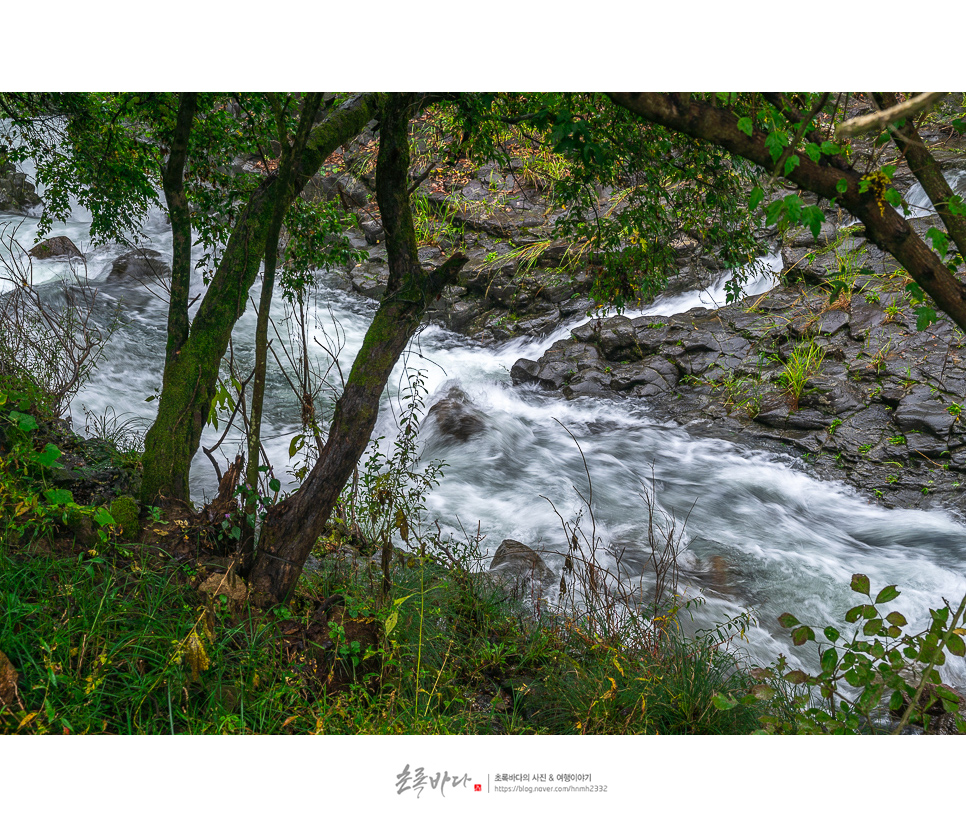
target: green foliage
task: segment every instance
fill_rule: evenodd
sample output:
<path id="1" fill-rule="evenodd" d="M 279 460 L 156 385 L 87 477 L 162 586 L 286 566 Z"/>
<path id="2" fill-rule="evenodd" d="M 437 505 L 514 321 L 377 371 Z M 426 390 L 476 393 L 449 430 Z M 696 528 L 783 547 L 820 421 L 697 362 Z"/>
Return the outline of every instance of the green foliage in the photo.
<path id="1" fill-rule="evenodd" d="M 746 207 L 748 185 L 755 185 L 752 167 L 705 143 L 696 142 L 653 125 L 644 124 L 603 96 L 583 94 L 462 95 L 454 107 L 454 119 L 475 158 L 495 159 L 507 165 L 513 160 L 510 123 L 525 122 L 527 142 L 534 149 L 551 150 L 567 163 L 548 168 L 547 179 L 553 179 L 552 206 L 561 212 L 555 223 L 556 237 L 587 243 L 595 256 L 593 296 L 601 303 L 621 309 L 663 288 L 667 276 L 677 271 L 672 240 L 684 233 L 702 241 L 729 267 L 745 275 L 758 253 Z M 599 187 L 612 191 L 609 204 L 601 208 Z"/>
<path id="2" fill-rule="evenodd" d="M 966 722 L 959 713 L 959 696 L 943 683 L 936 668 L 944 665 L 948 653 L 962 658 L 966 652 L 961 625 L 966 597 L 954 613 L 948 606 L 930 611 L 930 623 L 923 631 L 908 633 L 908 621 L 900 611 L 881 608 L 901 596 L 895 585 L 886 586 L 873 595 L 869 578 L 861 573 L 852 576 L 851 590 L 868 599 L 845 612 L 844 623 L 855 626 L 848 635 L 831 625 L 820 628 L 801 624 L 793 614 L 785 613 L 779 619 L 780 626 L 790 629 L 794 645 L 816 642 L 820 671 L 812 673 L 790 668 L 784 656 L 768 670 L 760 670 L 759 677 L 772 683 L 773 691 L 789 685 L 796 687 L 793 702 L 797 709 L 792 713 L 774 712 L 761 719 L 771 733 L 863 733 L 889 731 L 899 734 L 910 721 L 927 728 L 947 714 L 960 732 L 966 731 Z M 890 712 L 896 723 L 888 722 Z M 825 641 L 815 635 L 819 630 Z"/>
<path id="3" fill-rule="evenodd" d="M 779 376 L 779 382 L 786 390 L 793 404 L 797 406 L 798 401 L 801 396 L 808 381 L 819 370 L 825 355 L 825 349 L 821 347 L 812 341 L 803 341 L 796 345 L 791 352 L 787 360 L 782 362 L 783 370 Z"/>

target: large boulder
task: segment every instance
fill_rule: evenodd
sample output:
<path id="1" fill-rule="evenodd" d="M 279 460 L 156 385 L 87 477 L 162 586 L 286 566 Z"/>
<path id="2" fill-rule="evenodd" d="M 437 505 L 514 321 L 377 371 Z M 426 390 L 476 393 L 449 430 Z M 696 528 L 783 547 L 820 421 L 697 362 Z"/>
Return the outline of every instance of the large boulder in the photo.
<path id="1" fill-rule="evenodd" d="M 35 186 L 27 180 L 26 175 L 16 170 L 15 166 L 0 157 L 0 212 L 5 212 L 24 215 L 33 215 L 37 214 L 42 204 L 40 197 L 36 194 Z"/>
<path id="2" fill-rule="evenodd" d="M 142 282 L 169 278 L 171 274 L 171 267 L 164 261 L 161 253 L 152 249 L 140 248 L 131 250 L 114 260 L 107 278 L 108 282 L 131 281 L 137 281 Z"/>
<path id="3" fill-rule="evenodd" d="M 84 256 L 70 239 L 65 236 L 56 236 L 39 243 L 29 250 L 28 255 L 38 260 L 61 258 L 86 260 Z"/>
<path id="4" fill-rule="evenodd" d="M 532 600 L 548 597 L 552 593 L 558 577 L 535 550 L 518 541 L 507 539 L 500 544 L 489 567 L 489 575 L 515 599 Z"/>
<path id="5" fill-rule="evenodd" d="M 474 405 L 469 397 L 461 388 L 453 386 L 445 397 L 436 402 L 428 411 L 428 416 L 433 418 L 440 434 L 459 441 L 465 441 L 484 430 L 486 426 L 483 413 Z"/>

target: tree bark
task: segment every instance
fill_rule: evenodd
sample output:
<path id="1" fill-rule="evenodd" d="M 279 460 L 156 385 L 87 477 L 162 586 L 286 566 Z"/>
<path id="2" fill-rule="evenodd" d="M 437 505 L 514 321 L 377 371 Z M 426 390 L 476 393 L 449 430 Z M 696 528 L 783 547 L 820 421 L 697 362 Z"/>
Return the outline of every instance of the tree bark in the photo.
<path id="1" fill-rule="evenodd" d="M 899 214 L 888 204 L 880 206 L 871 190 L 860 193 L 860 175 L 852 169 L 842 170 L 829 164 L 828 156 L 814 163 L 806 156 L 800 154 L 800 163 L 785 177 L 801 188 L 828 199 L 834 199 L 864 223 L 868 237 L 881 248 L 890 252 L 943 311 L 966 332 L 966 288 Z M 738 128 L 738 118 L 729 111 L 676 94 L 642 93 L 607 93 L 612 101 L 649 121 L 714 144 L 770 170 L 774 163 L 765 143 L 766 134 L 757 129 L 749 136 Z M 844 178 L 847 190 L 840 194 L 835 186 Z"/>
<path id="2" fill-rule="evenodd" d="M 383 108 L 376 178 L 377 198 L 385 231 L 390 276 L 387 291 L 350 371 L 343 394 L 337 402 L 328 438 L 313 469 L 297 493 L 270 509 L 262 528 L 254 567 L 249 578 L 256 600 L 263 605 L 283 601 L 290 595 L 338 497 L 366 447 L 376 423 L 380 398 L 396 361 L 419 326 L 429 302 L 456 277 L 467 259 L 461 252 L 452 256 L 440 267 L 427 274 L 419 264 L 407 189 L 409 164 L 408 126 L 415 99 L 408 96 L 392 97 Z"/>
<path id="3" fill-rule="evenodd" d="M 948 231 L 961 255 L 966 256 L 966 216 L 952 214 L 949 208 L 949 202 L 955 196 L 938 164 L 923 142 L 912 120 L 908 120 L 901 128 L 891 123 L 888 128 L 895 143 L 905 158 L 912 172 L 922 186 Z M 894 93 L 880 93 L 874 95 L 878 106 L 892 110 L 900 105 Z"/>
<path id="4" fill-rule="evenodd" d="M 263 282 L 259 300 L 255 336 L 255 349 L 250 418 L 248 428 L 248 458 L 245 479 L 249 494 L 245 504 L 246 517 L 253 515 L 257 509 L 255 495 L 258 487 L 261 444 L 260 439 L 267 369 L 268 329 L 275 282 L 279 240 L 285 214 L 290 202 L 287 198 L 293 176 L 298 167 L 313 123 L 322 101 L 322 94 L 312 93 L 305 97 L 296 135 L 290 145 L 286 136 L 281 105 L 276 108 L 276 117 L 282 148 L 278 173 L 279 189 L 266 239 Z M 254 552 L 254 526 L 245 519 L 240 546 L 242 557 L 242 571 L 246 572 L 250 569 Z"/>
<path id="5" fill-rule="evenodd" d="M 275 176 L 268 176 L 250 197 L 233 229 L 217 269 L 183 344 L 166 362 L 157 418 L 145 437 L 141 498 L 144 504 L 158 504 L 166 501 L 187 502 L 190 498 L 188 476 L 191 461 L 197 451 L 215 391 L 220 363 L 235 323 L 244 311 L 248 293 L 258 273 L 274 208 L 278 199 L 289 205 L 329 154 L 360 132 L 377 113 L 382 96 L 378 94 L 365 94 L 352 99 L 313 128 L 293 181 L 285 192 Z"/>
<path id="6" fill-rule="evenodd" d="M 188 312 L 191 269 L 191 226 L 190 209 L 184 187 L 184 172 L 193 120 L 198 107 L 198 93 L 181 93 L 175 128 L 170 144 L 170 152 L 162 176 L 162 183 L 172 228 L 173 246 L 171 289 L 168 312 L 168 329 L 166 349 L 166 361 L 170 361 L 188 339 L 189 325 Z"/>

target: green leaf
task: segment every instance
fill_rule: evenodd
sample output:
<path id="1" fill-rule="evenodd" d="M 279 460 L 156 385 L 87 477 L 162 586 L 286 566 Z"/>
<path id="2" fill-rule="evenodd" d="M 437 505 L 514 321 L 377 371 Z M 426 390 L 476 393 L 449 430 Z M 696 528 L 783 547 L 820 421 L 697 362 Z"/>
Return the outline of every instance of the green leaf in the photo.
<path id="1" fill-rule="evenodd" d="M 878 632 L 882 626 L 883 621 L 879 618 L 872 618 L 866 622 L 863 628 L 863 634 L 867 636 L 872 636 L 878 633 Z"/>
<path id="2" fill-rule="evenodd" d="M 902 198 L 898 191 L 894 187 L 890 187 L 885 192 L 884 197 L 892 206 L 896 207 L 900 206 L 902 202 Z"/>
<path id="3" fill-rule="evenodd" d="M 62 452 L 58 447 L 51 443 L 47 443 L 42 452 L 34 456 L 36 462 L 45 467 L 52 467 L 57 459 L 62 456 Z"/>
<path id="4" fill-rule="evenodd" d="M 889 602 L 897 598 L 900 594 L 895 585 L 890 585 L 883 588 L 878 594 L 875 599 L 875 604 L 880 604 Z"/>
<path id="5" fill-rule="evenodd" d="M 793 670 L 784 675 L 784 679 L 795 685 L 802 685 L 807 683 L 809 679 L 809 676 L 801 670 Z"/>
<path id="6" fill-rule="evenodd" d="M 836 667 L 838 663 L 838 653 L 834 648 L 830 648 L 821 654 L 821 667 L 824 672 L 832 672 Z"/>
<path id="7" fill-rule="evenodd" d="M 64 489 L 48 489 L 43 493 L 48 502 L 52 505 L 57 506 L 73 503 L 74 499 L 71 491 Z"/>
<path id="8" fill-rule="evenodd" d="M 35 418 L 31 415 L 22 413 L 14 410 L 10 412 L 10 417 L 16 422 L 18 427 L 20 430 L 28 433 L 37 429 L 38 425 Z"/>
<path id="9" fill-rule="evenodd" d="M 765 140 L 765 145 L 769 152 L 773 162 L 777 162 L 781 156 L 788 141 L 787 134 L 783 131 L 777 130 L 770 133 Z"/>
<path id="10" fill-rule="evenodd" d="M 102 527 L 115 524 L 116 523 L 113 517 L 107 509 L 103 507 L 99 507 L 95 513 L 93 519 L 98 525 Z"/>
<path id="11" fill-rule="evenodd" d="M 837 181 L 836 186 L 836 191 L 840 194 L 845 194 L 848 189 L 848 182 L 846 178 L 842 178 Z"/>
<path id="12" fill-rule="evenodd" d="M 915 308 L 915 312 L 917 321 L 917 331 L 921 332 L 927 329 L 929 325 L 937 320 L 937 311 L 929 306 L 923 305 Z"/>
<path id="13" fill-rule="evenodd" d="M 846 612 L 845 619 L 847 623 L 853 623 L 857 622 L 861 615 L 864 606 L 860 605 L 850 609 Z"/>
<path id="14" fill-rule="evenodd" d="M 851 589 L 856 592 L 868 596 L 870 595 L 870 580 L 865 574 L 853 574 L 851 582 Z"/>
<path id="15" fill-rule="evenodd" d="M 800 646 L 810 640 L 814 640 L 815 636 L 814 631 L 808 626 L 803 625 L 793 630 L 791 635 L 794 645 Z"/>
<path id="16" fill-rule="evenodd" d="M 778 621 L 781 626 L 785 628 L 791 628 L 799 624 L 799 620 L 789 613 L 784 613 L 778 617 Z"/>
<path id="17" fill-rule="evenodd" d="M 932 663 L 936 666 L 942 666 L 945 662 L 945 655 L 938 647 L 930 646 L 925 646 L 920 653 L 920 660 L 927 664 Z"/>
<path id="18" fill-rule="evenodd" d="M 769 204 L 766 209 L 766 218 L 765 216 L 766 225 L 772 226 L 778 223 L 784 211 L 784 202 L 781 200 L 776 200 Z"/>
<path id="19" fill-rule="evenodd" d="M 729 697 L 716 692 L 712 697 L 712 702 L 717 709 L 724 711 L 731 710 L 737 705 L 737 701 Z"/>
<path id="20" fill-rule="evenodd" d="M 810 142 L 805 147 L 805 151 L 813 163 L 814 162 L 819 162 L 822 153 L 820 148 L 817 144 Z"/>
<path id="21" fill-rule="evenodd" d="M 293 437 L 289 449 L 289 458 L 293 458 L 304 445 L 305 441 L 304 435 L 298 434 Z"/>
<path id="22" fill-rule="evenodd" d="M 960 696 L 954 691 L 944 686 L 940 686 L 935 689 L 936 693 L 943 702 L 943 706 L 947 712 L 954 712 L 958 706 L 960 701 Z"/>
<path id="23" fill-rule="evenodd" d="M 738 118 L 737 126 L 740 131 L 744 132 L 747 136 L 751 137 L 753 133 L 753 124 L 751 118 L 747 117 Z"/>
<path id="24" fill-rule="evenodd" d="M 897 712 L 903 709 L 905 702 L 902 693 L 898 691 L 894 691 L 890 697 L 889 704 L 889 710 L 893 712 Z"/>
<path id="25" fill-rule="evenodd" d="M 961 657 L 966 656 L 966 644 L 961 636 L 955 633 L 951 633 L 947 639 L 946 648 L 955 656 Z"/>
<path id="26" fill-rule="evenodd" d="M 835 155 L 841 152 L 841 147 L 835 142 L 826 140 L 822 142 L 821 147 L 822 153 L 828 155 Z"/>
<path id="27" fill-rule="evenodd" d="M 824 633 L 827 639 L 833 642 L 837 641 L 840 636 L 840 632 L 832 626 L 828 626 L 824 629 Z"/>
<path id="28" fill-rule="evenodd" d="M 802 211 L 804 204 L 801 198 L 796 194 L 792 194 L 785 197 L 783 201 L 785 214 L 791 221 L 795 222 L 799 221 L 802 215 Z"/>
<path id="29" fill-rule="evenodd" d="M 759 186 L 755 186 L 752 190 L 749 197 L 749 208 L 751 211 L 755 211 L 760 203 L 764 196 L 764 190 Z"/>
<path id="30" fill-rule="evenodd" d="M 786 159 L 784 166 L 784 173 L 786 177 L 800 164 L 800 160 L 798 156 L 793 154 Z"/>
<path id="31" fill-rule="evenodd" d="M 281 486 L 280 481 L 276 478 L 272 478 L 269 482 L 269 488 L 272 492 L 276 493 L 280 491 Z"/>
<path id="32" fill-rule="evenodd" d="M 803 224 L 809 227 L 815 239 L 818 239 L 820 233 L 822 224 L 825 218 L 824 213 L 821 209 L 816 206 L 808 206 L 802 209 L 802 215 L 801 219 Z"/>
<path id="33" fill-rule="evenodd" d="M 943 231 L 933 226 L 926 231 L 925 236 L 931 243 L 932 247 L 941 257 L 945 257 L 949 248 L 949 244 L 948 235 Z"/>

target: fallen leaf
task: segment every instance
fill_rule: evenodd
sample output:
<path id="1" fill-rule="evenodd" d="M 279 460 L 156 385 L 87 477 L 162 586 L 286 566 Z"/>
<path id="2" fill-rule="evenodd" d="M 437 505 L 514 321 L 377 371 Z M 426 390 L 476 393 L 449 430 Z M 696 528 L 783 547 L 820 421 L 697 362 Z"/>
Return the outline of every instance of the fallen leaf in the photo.
<path id="1" fill-rule="evenodd" d="M 0 651 L 0 706 L 12 706 L 15 704 L 22 705 L 19 698 L 17 683 L 19 675 L 15 668 L 4 653 Z"/>
<path id="2" fill-rule="evenodd" d="M 199 587 L 198 591 L 214 596 L 224 594 L 234 601 L 242 602 L 248 597 L 248 588 L 244 581 L 235 574 L 215 573 L 206 579 Z"/>

